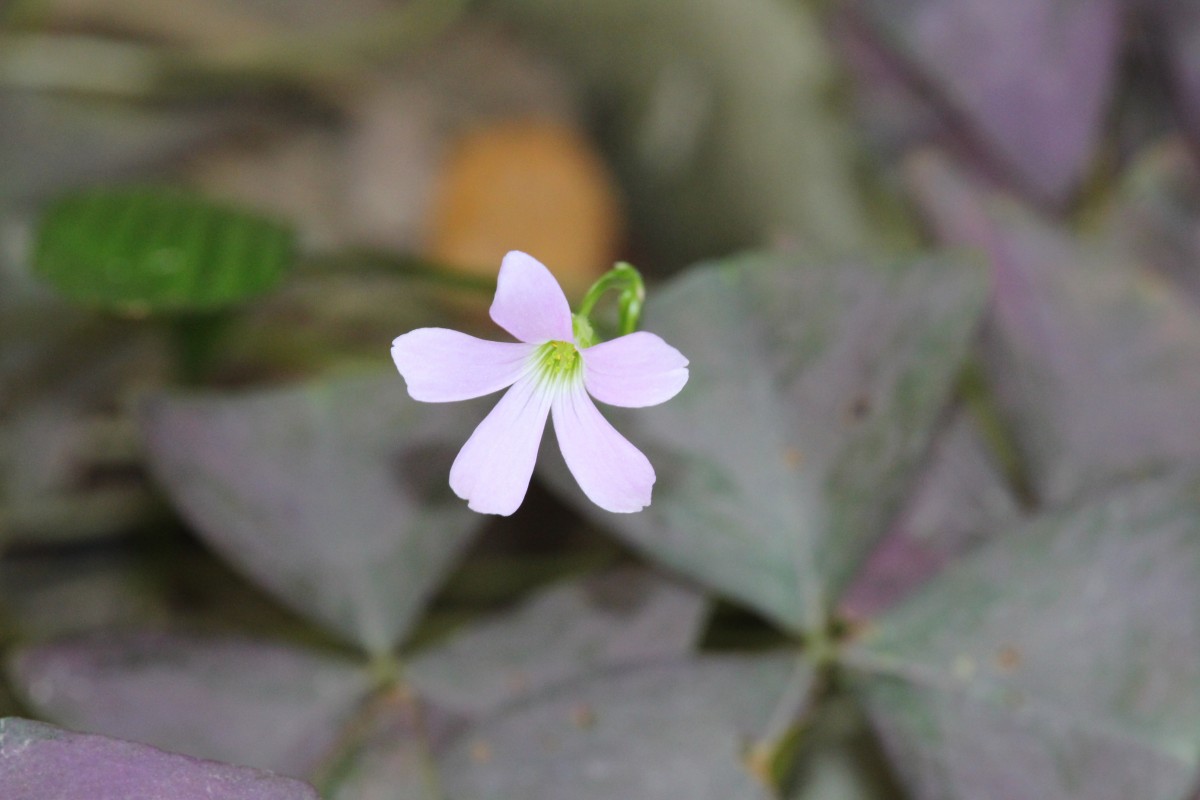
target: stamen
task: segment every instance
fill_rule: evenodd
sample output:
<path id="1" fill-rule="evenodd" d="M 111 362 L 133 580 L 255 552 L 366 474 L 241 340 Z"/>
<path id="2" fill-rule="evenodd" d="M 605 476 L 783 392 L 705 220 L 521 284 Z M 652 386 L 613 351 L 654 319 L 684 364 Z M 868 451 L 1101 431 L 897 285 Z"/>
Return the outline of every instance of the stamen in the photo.
<path id="1" fill-rule="evenodd" d="M 574 343 L 563 341 L 551 341 L 543 344 L 534 352 L 533 365 L 539 379 L 547 388 L 556 388 L 572 384 L 581 378 L 583 365 L 582 358 Z"/>

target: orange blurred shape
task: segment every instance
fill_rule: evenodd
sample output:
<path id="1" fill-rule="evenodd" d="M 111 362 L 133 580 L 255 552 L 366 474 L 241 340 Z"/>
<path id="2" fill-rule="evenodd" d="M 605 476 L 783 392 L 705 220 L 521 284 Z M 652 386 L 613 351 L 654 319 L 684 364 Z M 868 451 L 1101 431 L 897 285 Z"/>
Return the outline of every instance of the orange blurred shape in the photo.
<path id="1" fill-rule="evenodd" d="M 475 128 L 457 141 L 441 169 L 432 214 L 427 254 L 432 260 L 493 278 L 506 251 L 523 250 L 547 265 L 556 274 L 568 296 L 577 298 L 615 261 L 622 225 L 620 208 L 613 178 L 591 143 L 576 131 L 560 122 L 537 120 L 506 120 Z"/>

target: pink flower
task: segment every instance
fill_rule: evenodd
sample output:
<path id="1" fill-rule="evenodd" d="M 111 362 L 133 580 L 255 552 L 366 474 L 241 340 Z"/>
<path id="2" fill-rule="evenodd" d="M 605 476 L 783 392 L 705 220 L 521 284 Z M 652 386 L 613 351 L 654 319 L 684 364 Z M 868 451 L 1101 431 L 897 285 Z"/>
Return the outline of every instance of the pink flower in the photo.
<path id="1" fill-rule="evenodd" d="M 591 346 L 578 343 L 566 297 L 548 269 L 529 255 L 514 250 L 503 258 L 490 317 L 519 342 L 490 342 L 445 328 L 421 328 L 396 338 L 391 353 L 413 399 L 425 402 L 452 402 L 509 389 L 468 439 L 451 467 L 449 486 L 477 512 L 510 515 L 518 508 L 526 495 L 548 414 L 553 417 L 554 428 L 564 460 L 585 494 L 600 507 L 613 512 L 638 512 L 650 503 L 655 474 L 647 458 L 607 422 L 591 399 L 622 407 L 646 407 L 664 402 L 678 393 L 688 380 L 687 358 L 654 334 L 637 332 Z"/>

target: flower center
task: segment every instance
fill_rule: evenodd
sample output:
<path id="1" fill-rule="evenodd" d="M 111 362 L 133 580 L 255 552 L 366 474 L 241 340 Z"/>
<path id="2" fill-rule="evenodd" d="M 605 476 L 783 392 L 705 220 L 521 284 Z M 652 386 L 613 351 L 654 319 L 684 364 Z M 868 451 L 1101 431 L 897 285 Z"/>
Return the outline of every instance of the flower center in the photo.
<path id="1" fill-rule="evenodd" d="M 582 375 L 583 360 L 574 342 L 558 341 L 549 341 L 539 346 L 534 353 L 534 365 L 540 382 L 549 387 L 557 387 L 576 382 Z"/>

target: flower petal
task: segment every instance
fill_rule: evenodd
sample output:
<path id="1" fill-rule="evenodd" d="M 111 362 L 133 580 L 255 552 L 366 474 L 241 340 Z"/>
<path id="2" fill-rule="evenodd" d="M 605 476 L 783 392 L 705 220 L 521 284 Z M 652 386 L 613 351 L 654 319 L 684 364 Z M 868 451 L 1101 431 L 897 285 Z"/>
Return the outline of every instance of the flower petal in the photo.
<path id="1" fill-rule="evenodd" d="M 416 400 L 426 402 L 446 402 L 463 400 L 487 395 L 513 384 L 527 367 L 534 346 L 521 343 L 496 342 L 479 339 L 457 331 L 439 328 L 422 328 L 400 336 L 394 340 L 392 347 L 393 358 L 408 387 L 410 395 Z"/>
<path id="2" fill-rule="evenodd" d="M 534 379 L 525 378 L 514 384 L 476 429 L 460 451 L 450 470 L 450 486 L 459 497 L 469 501 L 469 508 L 481 513 L 510 515 L 521 505 L 528 488 L 551 401 L 549 393 L 539 390 Z"/>
<path id="3" fill-rule="evenodd" d="M 652 487 L 655 481 L 655 473 L 647 458 L 605 420 L 582 386 L 560 392 L 555 396 L 552 407 L 555 431 L 561 451 L 568 467 L 587 497 L 598 506 L 611 512 L 626 513 L 639 511 L 650 504 Z"/>
<path id="4" fill-rule="evenodd" d="M 646 407 L 664 402 L 677 394 L 687 382 L 689 375 L 687 358 L 659 337 L 648 332 L 637 332 L 582 350 L 585 366 L 585 381 L 588 392 L 599 401 L 613 405 L 627 407 Z"/>
<path id="5" fill-rule="evenodd" d="M 496 293 L 490 309 L 491 319 L 522 342 L 539 343 L 552 340 L 573 341 L 572 318 L 567 300 L 560 286 L 547 268 L 533 257 L 518 251 L 511 251 L 504 257 L 499 274 Z"/>

